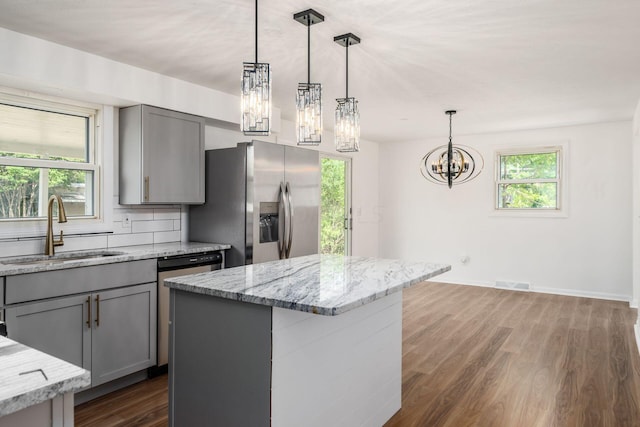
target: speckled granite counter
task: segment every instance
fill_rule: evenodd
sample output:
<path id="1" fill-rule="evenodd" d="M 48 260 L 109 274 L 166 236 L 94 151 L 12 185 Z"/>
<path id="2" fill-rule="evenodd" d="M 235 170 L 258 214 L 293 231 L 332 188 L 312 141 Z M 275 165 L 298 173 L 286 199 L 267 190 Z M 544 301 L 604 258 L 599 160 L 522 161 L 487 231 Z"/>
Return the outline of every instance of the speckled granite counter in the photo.
<path id="1" fill-rule="evenodd" d="M 90 384 L 90 372 L 83 369 L 4 337 L 0 337 L 0 417 L 7 415 L 54 398 L 67 393 L 72 393 Z"/>
<path id="2" fill-rule="evenodd" d="M 7 276 L 88 266 L 123 262 L 201 252 L 206 251 L 213 251 L 229 249 L 231 245 L 203 242 L 177 242 L 164 244 L 142 245 L 73 252 L 63 252 L 59 249 L 57 254 L 53 257 L 48 257 L 40 255 L 5 258 L 0 258 L 0 276 Z M 86 258 L 78 259 L 73 257 L 82 256 L 90 256 L 96 254 L 96 258 Z M 110 256 L 99 256 L 107 252 Z"/>
<path id="3" fill-rule="evenodd" d="M 317 426 L 381 426 L 401 407 L 402 361 L 402 289 L 448 271 L 449 265 L 383 259 L 321 255 L 306 256 L 168 279 L 171 295 L 169 379 L 169 426 L 205 425 L 248 425 L 256 427 Z"/>
<path id="4" fill-rule="evenodd" d="M 190 292 L 246 302 L 324 315 L 337 315 L 371 302 L 402 289 L 450 270 L 450 265 L 384 259 L 330 255 L 312 255 L 301 257 L 233 268 L 167 280 L 168 287 Z"/>

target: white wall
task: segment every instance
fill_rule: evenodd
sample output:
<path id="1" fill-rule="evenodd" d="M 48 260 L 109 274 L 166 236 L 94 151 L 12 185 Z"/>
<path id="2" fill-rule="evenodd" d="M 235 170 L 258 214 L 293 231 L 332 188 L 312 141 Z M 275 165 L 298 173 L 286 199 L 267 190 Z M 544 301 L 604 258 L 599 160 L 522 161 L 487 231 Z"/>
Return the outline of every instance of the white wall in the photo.
<path id="1" fill-rule="evenodd" d="M 353 222 L 353 238 L 352 255 L 378 257 L 378 219 L 377 215 L 378 201 L 378 182 L 379 144 L 370 141 L 362 140 L 359 153 L 339 153 L 352 158 L 352 206 L 354 215 Z M 212 126 L 207 126 L 205 148 L 210 149 L 229 147 L 235 146 L 238 142 L 249 141 L 252 137 L 247 137 L 237 130 Z M 295 123 L 282 119 L 281 124 L 281 132 L 268 137 L 253 137 L 257 139 L 264 140 L 280 144 L 295 145 Z M 331 154 L 337 154 L 334 147 L 332 131 L 323 130 L 323 142 L 318 146 L 308 148 Z"/>
<path id="2" fill-rule="evenodd" d="M 476 180 L 449 189 L 426 181 L 419 172 L 419 161 L 427 151 L 446 142 L 446 138 L 380 146 L 380 201 L 381 207 L 380 256 L 443 262 L 452 264 L 452 271 L 438 278 L 443 281 L 494 286 L 496 281 L 528 282 L 534 290 L 628 300 L 632 298 L 632 220 L 631 121 L 495 134 L 456 136 L 454 119 L 454 142 L 475 147 L 485 158 L 485 169 Z M 569 146 L 569 210 L 566 218 L 529 218 L 496 216 L 493 209 L 494 191 L 494 148 L 512 144 L 547 145 L 566 141 Z M 465 266 L 461 261 L 462 256 L 469 256 L 470 262 Z"/>
<path id="3" fill-rule="evenodd" d="M 167 76 L 30 36 L 0 28 L 0 84 L 7 86 L 80 100 L 119 106 L 125 106 L 143 103 L 238 124 L 240 117 L 240 100 L 238 96 L 232 95 Z M 274 108 L 272 119 L 274 129 L 279 131 L 280 121 L 280 109 Z"/>
<path id="4" fill-rule="evenodd" d="M 633 202 L 633 210 L 632 217 L 633 231 L 632 235 L 633 241 L 633 259 L 632 263 L 633 267 L 633 304 L 636 308 L 640 299 L 640 101 L 636 108 L 633 121 L 632 167 L 633 171 L 633 177 L 632 188 L 633 194 L 632 198 Z M 640 339 L 638 343 L 640 346 Z"/>

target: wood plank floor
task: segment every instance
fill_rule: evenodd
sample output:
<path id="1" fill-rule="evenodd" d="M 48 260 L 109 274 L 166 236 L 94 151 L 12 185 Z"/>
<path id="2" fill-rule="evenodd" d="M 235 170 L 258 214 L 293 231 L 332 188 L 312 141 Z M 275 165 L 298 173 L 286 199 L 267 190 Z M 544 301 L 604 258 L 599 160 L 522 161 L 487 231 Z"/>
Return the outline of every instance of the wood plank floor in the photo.
<path id="1" fill-rule="evenodd" d="M 640 359 L 633 331 L 637 311 L 620 302 L 425 282 L 404 291 L 402 409 L 387 423 L 386 427 L 409 426 L 442 426 L 449 427 L 482 426 L 500 427 L 595 426 L 640 426 Z M 165 375 L 76 407 L 76 426 L 167 426 L 167 381 Z"/>

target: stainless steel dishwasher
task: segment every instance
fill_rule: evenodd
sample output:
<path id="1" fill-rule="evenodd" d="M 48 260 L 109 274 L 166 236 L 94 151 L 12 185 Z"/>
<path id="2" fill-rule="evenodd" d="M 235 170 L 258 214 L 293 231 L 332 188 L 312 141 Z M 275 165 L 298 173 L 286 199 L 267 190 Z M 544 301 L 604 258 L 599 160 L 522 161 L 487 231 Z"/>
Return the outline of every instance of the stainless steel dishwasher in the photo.
<path id="1" fill-rule="evenodd" d="M 204 252 L 200 253 L 176 256 L 163 257 L 158 259 L 158 312 L 157 362 L 159 370 L 165 370 L 168 362 L 168 350 L 169 342 L 168 337 L 169 315 L 169 299 L 170 293 L 168 288 L 164 286 L 164 281 L 169 278 L 211 271 L 221 269 L 223 265 L 223 255 L 219 252 Z"/>

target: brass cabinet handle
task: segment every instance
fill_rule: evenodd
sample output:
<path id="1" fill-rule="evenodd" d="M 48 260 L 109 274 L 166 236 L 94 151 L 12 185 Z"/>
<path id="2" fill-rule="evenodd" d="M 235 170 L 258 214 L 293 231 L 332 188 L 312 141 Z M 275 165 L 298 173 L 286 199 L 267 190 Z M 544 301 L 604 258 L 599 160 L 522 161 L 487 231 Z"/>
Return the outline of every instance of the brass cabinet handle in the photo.
<path id="1" fill-rule="evenodd" d="M 100 298 L 98 294 L 95 299 L 96 303 L 96 318 L 95 323 L 96 321 L 96 326 L 99 327 L 100 323 Z"/>
<path id="2" fill-rule="evenodd" d="M 88 306 L 88 314 L 86 322 L 88 328 L 91 328 L 91 300 L 90 296 L 88 296 L 86 301 Z"/>
<path id="3" fill-rule="evenodd" d="M 149 199 L 149 180 L 150 180 L 149 176 L 145 176 L 144 179 L 144 201 L 148 201 Z"/>

